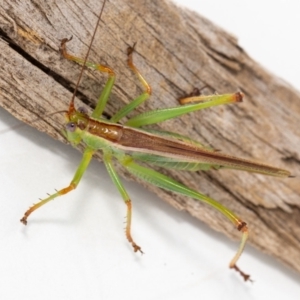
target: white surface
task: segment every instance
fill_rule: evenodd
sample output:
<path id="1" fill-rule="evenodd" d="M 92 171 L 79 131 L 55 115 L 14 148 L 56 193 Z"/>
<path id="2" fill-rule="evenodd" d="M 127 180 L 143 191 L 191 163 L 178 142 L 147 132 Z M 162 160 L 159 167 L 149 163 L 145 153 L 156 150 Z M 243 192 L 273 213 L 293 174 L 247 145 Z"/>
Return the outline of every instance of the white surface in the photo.
<path id="1" fill-rule="evenodd" d="M 133 235 L 146 254 L 142 256 L 133 252 L 123 233 L 123 224 L 125 213 L 125 207 L 117 191 L 109 179 L 102 164 L 95 162 L 90 166 L 77 190 L 46 205 L 31 216 L 26 228 L 18 221 L 30 204 L 49 193 L 68 184 L 72 177 L 81 157 L 79 153 L 71 148 L 54 141 L 31 128 L 25 126 L 18 130 L 1 133 L 0 162 L 1 201 L 0 236 L 1 243 L 0 252 L 0 299 L 87 300 L 102 299 L 234 299 L 299 299 L 300 291 L 299 276 L 275 261 L 248 246 L 239 265 L 253 276 L 255 283 L 244 283 L 238 275 L 226 267 L 236 249 L 237 244 L 214 232 L 185 213 L 176 211 L 136 184 L 125 183 L 133 200 Z M 226 1 L 225 21 L 247 13 L 231 1 Z M 11 127 L 19 122 L 0 109 L 0 130 Z M 247 20 L 238 24 L 236 33 L 246 42 L 246 38 L 252 35 L 245 30 L 252 28 L 249 23 L 243 31 L 241 26 L 252 20 Z M 203 4 L 213 3 L 215 14 L 222 1 L 208 1 L 203 3 L 202 12 L 206 11 Z M 288 50 L 279 42 L 282 48 L 271 48 L 271 52 Z M 296 27 L 289 29 L 296 35 L 300 24 Z M 264 12 L 266 20 L 271 14 L 270 9 Z M 218 16 L 217 21 L 221 26 L 225 20 Z M 256 17 L 252 17 L 255 26 L 259 23 Z M 288 55 L 292 62 L 299 58 Z M 275 3 L 283 1 L 272 1 L 272 7 L 277 7 Z M 283 25 L 290 21 L 280 19 Z M 258 51 L 268 47 L 260 45 Z M 264 31 L 259 28 L 257 34 Z M 279 32 L 276 41 L 280 41 Z M 260 60 L 266 62 L 268 57 Z M 279 69 L 278 74 L 284 76 Z M 291 8 L 290 15 L 295 9 Z M 253 6 L 256 2 L 250 1 Z"/>

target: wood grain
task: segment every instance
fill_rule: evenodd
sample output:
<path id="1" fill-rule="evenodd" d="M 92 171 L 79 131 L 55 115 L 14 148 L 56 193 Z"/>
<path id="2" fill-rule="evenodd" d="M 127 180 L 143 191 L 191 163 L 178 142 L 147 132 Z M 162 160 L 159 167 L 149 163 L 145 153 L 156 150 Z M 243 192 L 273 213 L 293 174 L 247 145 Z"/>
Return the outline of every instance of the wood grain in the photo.
<path id="1" fill-rule="evenodd" d="M 177 98 L 191 91 L 196 87 L 210 86 L 204 90 L 205 94 L 214 92 L 223 93 L 242 91 L 245 95 L 245 101 L 241 104 L 214 108 L 165 122 L 155 127 L 186 135 L 210 145 L 226 153 L 271 164 L 291 171 L 296 178 L 281 179 L 235 171 L 214 171 L 193 173 L 172 171 L 162 171 L 183 183 L 216 199 L 237 213 L 248 223 L 250 230 L 250 243 L 259 249 L 274 256 L 295 270 L 300 271 L 300 205 L 299 158 L 300 132 L 299 126 L 300 106 L 300 94 L 289 85 L 265 70 L 248 56 L 238 44 L 236 39 L 206 19 L 192 12 L 180 9 L 168 1 L 112 0 L 107 3 L 98 33 L 89 60 L 104 63 L 112 67 L 117 75 L 117 81 L 104 116 L 110 116 L 126 103 L 138 95 L 141 89 L 136 79 L 126 65 L 126 47 L 136 42 L 135 62 L 152 87 L 153 94 L 150 100 L 137 109 L 138 112 L 177 105 Z M 77 1 L 14 1 L 4 0 L 0 8 L 0 28 L 3 38 L 0 42 L 0 105 L 21 120 L 61 141 L 66 142 L 60 132 L 64 117 L 60 114 L 46 117 L 49 113 L 66 109 L 71 97 L 71 93 L 81 68 L 74 63 L 62 59 L 58 51 L 61 38 L 73 36 L 73 41 L 67 45 L 75 55 L 84 57 L 93 30 L 101 3 L 97 0 Z M 209 207 L 190 199 L 169 193 L 142 183 L 176 208 L 187 211 L 213 228 L 233 238 L 237 238 L 240 234 L 220 214 Z M 104 75 L 89 70 L 83 78 L 76 103 L 93 109 L 106 79 Z M 120 172 L 127 180 L 132 178 L 120 168 Z"/>

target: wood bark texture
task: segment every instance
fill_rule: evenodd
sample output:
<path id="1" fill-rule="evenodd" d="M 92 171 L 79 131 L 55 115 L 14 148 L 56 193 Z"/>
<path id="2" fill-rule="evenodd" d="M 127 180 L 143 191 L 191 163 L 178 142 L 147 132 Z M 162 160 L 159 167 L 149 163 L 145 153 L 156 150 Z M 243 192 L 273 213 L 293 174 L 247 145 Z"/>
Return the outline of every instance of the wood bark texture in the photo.
<path id="1" fill-rule="evenodd" d="M 282 179 L 236 171 L 187 172 L 168 170 L 162 172 L 187 185 L 217 200 L 235 212 L 250 226 L 250 243 L 259 249 L 273 256 L 300 272 L 300 193 L 299 172 L 300 158 L 299 154 L 300 136 L 299 122 L 300 110 L 300 93 L 283 81 L 269 73 L 247 55 L 235 38 L 206 19 L 190 11 L 177 7 L 171 2 L 164 0 L 110 0 L 105 7 L 103 16 L 89 60 L 106 64 L 116 72 L 117 80 L 104 115 L 108 117 L 137 96 L 142 90 L 138 81 L 126 64 L 126 48 L 136 42 L 135 63 L 152 87 L 153 93 L 150 99 L 138 108 L 137 112 L 178 105 L 177 99 L 197 87 L 209 86 L 202 93 L 226 93 L 241 91 L 246 95 L 243 103 L 208 109 L 165 122 L 154 127 L 183 134 L 219 149 L 225 153 L 270 164 L 291 171 L 296 178 Z M 0 27 L 3 38 L 0 42 L 0 105 L 21 120 L 61 141 L 66 142 L 60 131 L 64 121 L 62 114 L 45 117 L 50 113 L 67 109 L 81 66 L 61 58 L 59 51 L 60 40 L 73 35 L 73 40 L 67 45 L 69 50 L 78 56 L 84 57 L 93 31 L 101 4 L 99 0 L 48 1 L 38 0 L 18 1 L 2 0 L 0 11 Z M 236 239 L 241 235 L 221 214 L 204 204 L 142 183 L 176 208 L 187 211 L 216 230 Z M 86 106 L 92 111 L 107 77 L 99 72 L 86 71 L 80 86 L 76 106 Z M 133 179 L 121 168 L 120 172 L 125 178 Z"/>

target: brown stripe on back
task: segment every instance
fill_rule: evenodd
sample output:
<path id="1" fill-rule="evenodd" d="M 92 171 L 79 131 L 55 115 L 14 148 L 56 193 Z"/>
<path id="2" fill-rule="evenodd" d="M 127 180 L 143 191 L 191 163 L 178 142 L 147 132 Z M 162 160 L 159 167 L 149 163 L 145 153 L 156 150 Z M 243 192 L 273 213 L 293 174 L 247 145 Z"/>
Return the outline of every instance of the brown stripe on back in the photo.
<path id="1" fill-rule="evenodd" d="M 262 164 L 257 163 L 227 155 L 208 151 L 195 145 L 188 144 L 175 140 L 157 135 L 147 133 L 139 130 L 123 127 L 122 135 L 117 143 L 125 147 L 136 148 L 137 153 L 140 149 L 154 151 L 159 155 L 164 156 L 168 156 L 168 154 L 179 156 L 184 160 L 185 157 L 189 162 L 192 158 L 196 162 L 203 162 L 222 165 L 224 166 L 241 167 L 251 168 L 254 171 L 266 173 L 278 173 L 277 176 L 288 176 L 288 172 L 283 170 Z"/>

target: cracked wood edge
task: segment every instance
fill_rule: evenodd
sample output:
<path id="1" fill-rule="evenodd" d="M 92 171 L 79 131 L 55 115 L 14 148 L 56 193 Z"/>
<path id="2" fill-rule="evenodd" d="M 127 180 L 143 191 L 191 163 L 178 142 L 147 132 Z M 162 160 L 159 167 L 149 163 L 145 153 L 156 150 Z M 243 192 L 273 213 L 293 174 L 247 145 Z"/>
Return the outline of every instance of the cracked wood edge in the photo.
<path id="1" fill-rule="evenodd" d="M 227 93 L 239 90 L 246 95 L 242 104 L 213 108 L 202 112 L 198 112 L 159 124 L 156 128 L 177 132 L 211 145 L 225 153 L 260 161 L 289 170 L 297 177 L 293 179 L 281 179 L 235 171 L 183 172 L 164 170 L 163 172 L 197 190 L 209 195 L 234 211 L 248 223 L 250 230 L 250 243 L 259 249 L 275 257 L 295 270 L 300 271 L 300 198 L 299 169 L 300 159 L 298 150 L 300 142 L 299 132 L 300 94 L 286 83 L 269 73 L 249 57 L 239 45 L 236 39 L 206 19 L 192 12 L 178 8 L 169 1 L 112 0 L 106 5 L 103 18 L 89 60 L 107 64 L 115 70 L 117 78 L 113 93 L 105 111 L 107 116 L 138 95 L 141 90 L 136 79 L 126 66 L 126 47 L 136 42 L 135 62 L 153 89 L 153 95 L 145 104 L 138 108 L 138 112 L 177 105 L 176 99 L 196 87 L 211 86 L 203 92 Z M 0 10 L 0 28 L 20 49 L 10 46 L 4 41 L 0 40 L 0 105 L 21 120 L 59 140 L 65 142 L 60 132 L 59 124 L 63 124 L 63 116 L 57 115 L 48 118 L 42 117 L 52 112 L 65 110 L 71 97 L 69 88 L 74 86 L 80 69 L 78 65 L 62 59 L 58 51 L 60 39 L 73 35 L 73 40 L 67 46 L 74 54 L 84 57 L 101 3 L 96 0 L 57 3 L 41 1 L 26 1 L 26 5 L 5 0 Z M 231 224 L 212 208 L 190 199 L 141 183 L 177 209 L 185 210 L 208 225 L 232 238 L 236 238 L 240 235 Z M 76 105 L 94 106 L 106 79 L 103 74 L 87 71 L 80 86 L 81 100 L 77 99 Z M 120 168 L 120 173 L 127 179 L 131 177 Z"/>

